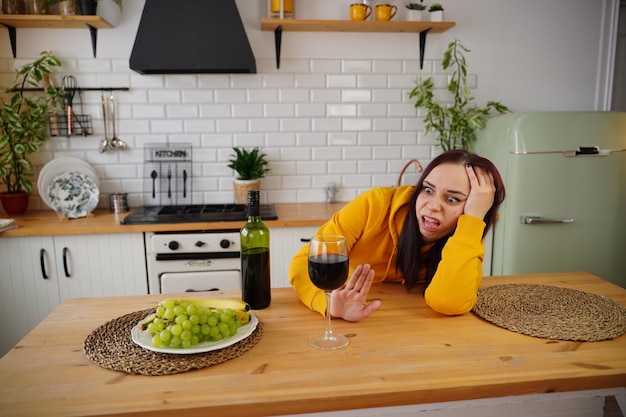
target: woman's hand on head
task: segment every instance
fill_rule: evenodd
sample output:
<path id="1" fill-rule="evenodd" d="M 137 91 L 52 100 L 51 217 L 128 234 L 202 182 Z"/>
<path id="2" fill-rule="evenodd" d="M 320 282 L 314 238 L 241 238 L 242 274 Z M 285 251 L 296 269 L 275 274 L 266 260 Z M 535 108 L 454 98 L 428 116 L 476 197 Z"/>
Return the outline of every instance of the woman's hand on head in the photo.
<path id="1" fill-rule="evenodd" d="M 331 316 L 335 318 L 342 318 L 347 321 L 351 321 L 355 322 L 365 318 L 381 307 L 382 303 L 380 300 L 374 300 L 369 304 L 367 304 L 367 296 L 371 287 L 374 277 L 374 271 L 368 263 L 363 265 L 358 265 L 351 276 L 342 287 L 333 291 L 331 295 Z"/>
<path id="2" fill-rule="evenodd" d="M 466 165 L 466 170 L 470 183 L 470 192 L 465 204 L 464 210 L 464 214 L 471 215 L 483 220 L 485 216 L 494 203 L 495 190 L 495 184 L 492 174 L 480 168 L 475 168 L 470 165 Z"/>

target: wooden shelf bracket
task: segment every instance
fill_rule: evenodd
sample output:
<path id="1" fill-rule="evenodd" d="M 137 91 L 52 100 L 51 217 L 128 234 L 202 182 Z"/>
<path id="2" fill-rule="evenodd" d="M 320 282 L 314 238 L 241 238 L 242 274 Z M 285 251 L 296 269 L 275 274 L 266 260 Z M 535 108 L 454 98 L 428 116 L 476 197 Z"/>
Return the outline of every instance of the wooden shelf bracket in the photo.
<path id="1" fill-rule="evenodd" d="M 112 28 L 111 24 L 99 16 L 93 15 L 84 16 L 82 15 L 71 16 L 57 15 L 40 15 L 0 14 L 0 24 L 4 26 L 8 29 L 9 36 L 13 57 L 17 58 L 17 28 L 84 28 L 86 25 L 90 32 L 93 54 L 94 58 L 96 57 L 97 41 L 97 30 L 100 28 Z"/>

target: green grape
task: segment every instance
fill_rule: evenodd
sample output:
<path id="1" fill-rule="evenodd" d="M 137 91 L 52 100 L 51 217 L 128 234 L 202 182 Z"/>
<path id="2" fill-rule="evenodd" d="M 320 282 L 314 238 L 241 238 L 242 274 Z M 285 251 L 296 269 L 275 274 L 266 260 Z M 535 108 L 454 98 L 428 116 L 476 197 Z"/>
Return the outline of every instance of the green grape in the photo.
<path id="1" fill-rule="evenodd" d="M 193 314 L 189 316 L 189 320 L 190 320 L 192 324 L 199 324 L 200 322 L 200 316 L 196 314 Z"/>
<path id="2" fill-rule="evenodd" d="M 148 324 L 147 328 L 150 332 L 154 334 L 159 332 L 159 326 L 154 322 L 150 322 L 152 323 Z"/>
<path id="3" fill-rule="evenodd" d="M 172 335 L 179 336 L 181 335 L 184 329 L 183 328 L 180 324 L 175 324 L 174 326 L 173 324 L 171 331 Z"/>
<path id="4" fill-rule="evenodd" d="M 167 308 L 163 315 L 163 318 L 167 320 L 171 320 L 174 319 L 175 316 L 174 309 L 170 308 Z"/>
<path id="5" fill-rule="evenodd" d="M 220 322 L 218 325 L 219 332 L 222 334 L 223 338 L 227 338 L 231 336 L 231 335 L 228 323 Z"/>
<path id="6" fill-rule="evenodd" d="M 154 335 L 151 342 L 153 347 L 158 348 L 162 346 L 162 342 L 159 336 L 160 335 Z"/>
<path id="7" fill-rule="evenodd" d="M 187 349 L 191 347 L 192 343 L 191 340 L 182 340 L 181 345 L 181 346 L 183 349 Z"/>
<path id="8" fill-rule="evenodd" d="M 190 329 L 191 333 L 194 334 L 199 334 L 201 332 L 201 328 L 199 324 L 198 326 L 196 323 L 196 325 L 192 325 L 192 327 Z"/>
<path id="9" fill-rule="evenodd" d="M 199 343 L 200 341 L 200 339 L 198 335 L 192 335 L 190 341 L 191 341 L 191 345 L 195 345 Z"/>
<path id="10" fill-rule="evenodd" d="M 179 316 L 185 313 L 185 308 L 181 305 L 176 305 L 173 309 L 175 315 L 178 316 Z"/>
<path id="11" fill-rule="evenodd" d="M 193 315 L 198 313 L 198 307 L 195 305 L 191 304 L 189 305 L 188 305 L 186 309 L 186 313 L 189 315 Z"/>
<path id="12" fill-rule="evenodd" d="M 162 330 L 159 334 L 160 340 L 163 342 L 169 342 L 169 339 L 170 341 L 172 335 L 170 331 L 166 330 Z"/>
<path id="13" fill-rule="evenodd" d="M 192 322 L 189 320 L 185 320 L 181 323 L 180 323 L 184 330 L 187 330 L 191 329 L 192 325 Z"/>
<path id="14" fill-rule="evenodd" d="M 199 319 L 198 324 L 205 324 L 207 323 L 208 315 L 203 312 L 203 313 L 198 314 Z"/>
<path id="15" fill-rule="evenodd" d="M 210 336 L 213 341 L 217 341 L 222 339 L 222 335 L 220 332 L 218 327 L 217 326 L 213 326 L 215 327 L 212 327 L 210 332 Z"/>
<path id="16" fill-rule="evenodd" d="M 235 320 L 234 319 L 229 313 L 223 311 L 219 316 L 219 318 L 220 322 L 227 323 L 227 324 Z"/>
<path id="17" fill-rule="evenodd" d="M 158 306 L 156 309 L 156 313 L 157 317 L 163 317 L 163 315 L 166 309 L 164 306 Z"/>
<path id="18" fill-rule="evenodd" d="M 212 313 L 207 319 L 207 324 L 213 327 L 217 325 L 219 320 L 219 316 L 215 313 Z"/>
<path id="19" fill-rule="evenodd" d="M 200 325 L 200 330 L 201 334 L 205 335 L 209 335 L 212 327 L 205 323 L 205 324 Z"/>
<path id="20" fill-rule="evenodd" d="M 170 347 L 176 348 L 180 346 L 181 346 L 182 340 L 180 337 L 181 336 L 174 335 L 170 340 Z"/>
<path id="21" fill-rule="evenodd" d="M 188 320 L 188 316 L 184 314 L 182 314 L 177 316 L 176 315 L 175 321 L 177 324 L 181 324 L 185 321 Z"/>
<path id="22" fill-rule="evenodd" d="M 163 302 L 163 306 L 167 309 L 173 309 L 176 304 L 176 300 L 174 299 L 168 299 Z"/>
<path id="23" fill-rule="evenodd" d="M 190 331 L 188 330 L 183 330 L 183 331 L 180 335 L 180 337 L 183 341 L 188 340 L 190 340 L 192 335 Z"/>

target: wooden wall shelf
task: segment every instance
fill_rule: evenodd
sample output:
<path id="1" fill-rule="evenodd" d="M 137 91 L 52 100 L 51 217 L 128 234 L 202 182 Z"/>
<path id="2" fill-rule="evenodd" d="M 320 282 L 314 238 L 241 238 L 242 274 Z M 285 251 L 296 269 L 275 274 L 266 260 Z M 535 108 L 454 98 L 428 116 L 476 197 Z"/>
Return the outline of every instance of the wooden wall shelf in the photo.
<path id="1" fill-rule="evenodd" d="M 329 20 L 270 19 L 261 19 L 261 30 L 266 31 L 274 31 L 278 26 L 282 26 L 284 31 L 334 32 L 398 32 L 419 33 L 428 29 L 433 33 L 441 33 L 455 26 L 455 22 L 438 22 L 422 21 L 418 22 L 404 21 L 373 21 Z"/>
<path id="2" fill-rule="evenodd" d="M 0 23 L 8 28 L 13 55 L 16 58 L 16 28 L 60 28 L 64 29 L 89 28 L 91 35 L 93 53 L 94 57 L 96 56 L 97 30 L 102 29 L 113 28 L 111 24 L 101 17 L 96 15 L 36 15 L 0 14 Z"/>
<path id="3" fill-rule="evenodd" d="M 280 68 L 280 52 L 282 40 L 282 31 L 316 32 L 373 32 L 384 33 L 419 33 L 420 37 L 420 68 L 423 68 L 423 59 L 427 33 L 442 33 L 455 26 L 456 22 L 439 22 L 421 21 L 417 22 L 407 21 L 363 21 L 341 20 L 311 20 L 289 19 L 261 19 L 261 31 L 274 31 L 275 35 L 276 60 L 277 68 Z"/>

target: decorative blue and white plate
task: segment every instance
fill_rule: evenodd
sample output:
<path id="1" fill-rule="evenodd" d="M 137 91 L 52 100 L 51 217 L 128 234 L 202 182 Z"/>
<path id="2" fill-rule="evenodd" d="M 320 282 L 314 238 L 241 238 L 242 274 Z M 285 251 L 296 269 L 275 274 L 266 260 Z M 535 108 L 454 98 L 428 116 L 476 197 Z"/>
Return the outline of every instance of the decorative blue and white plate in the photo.
<path id="1" fill-rule="evenodd" d="M 85 217 L 96 208 L 99 200 L 99 190 L 94 180 L 87 175 L 80 172 L 73 171 L 63 173 L 55 177 L 51 182 L 48 188 L 48 200 L 57 213 L 61 214 L 69 218 L 74 218 Z"/>

